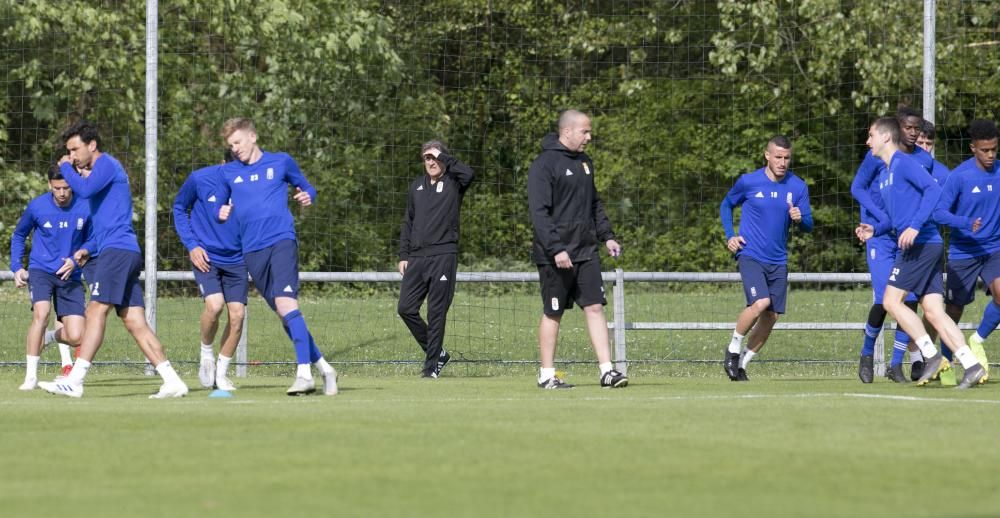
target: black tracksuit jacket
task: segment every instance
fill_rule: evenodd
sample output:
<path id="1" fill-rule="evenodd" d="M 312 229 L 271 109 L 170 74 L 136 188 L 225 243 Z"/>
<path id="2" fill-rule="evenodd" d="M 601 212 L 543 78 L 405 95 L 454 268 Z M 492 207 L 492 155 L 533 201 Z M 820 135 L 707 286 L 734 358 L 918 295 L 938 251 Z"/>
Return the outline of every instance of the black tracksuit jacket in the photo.
<path id="1" fill-rule="evenodd" d="M 554 256 L 562 251 L 566 251 L 574 263 L 596 258 L 599 245 L 615 237 L 594 183 L 595 168 L 590 158 L 584 153 L 571 152 L 559 142 L 557 134 L 551 133 L 542 139 L 542 152 L 531 165 L 528 175 L 528 200 L 534 231 L 532 259 L 536 264 L 554 264 Z"/>
<path id="2" fill-rule="evenodd" d="M 461 203 L 465 192 L 474 180 L 475 174 L 473 169 L 452 156 L 442 152 L 437 158 L 444 166 L 445 171 L 436 183 L 432 184 L 428 175 L 424 174 L 412 182 L 408 190 L 407 207 L 401 224 L 399 251 L 399 260 L 408 260 L 411 256 L 424 257 L 458 252 Z"/>

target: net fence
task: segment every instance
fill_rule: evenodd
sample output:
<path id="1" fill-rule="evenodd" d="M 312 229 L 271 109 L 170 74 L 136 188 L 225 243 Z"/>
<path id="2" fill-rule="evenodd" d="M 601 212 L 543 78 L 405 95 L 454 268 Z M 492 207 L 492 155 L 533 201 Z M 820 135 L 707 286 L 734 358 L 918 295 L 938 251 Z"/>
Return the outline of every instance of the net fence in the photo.
<path id="1" fill-rule="evenodd" d="M 420 143 L 438 137 L 479 174 L 463 205 L 460 271 L 533 271 L 529 256 L 532 232 L 526 201 L 526 172 L 561 109 L 573 107 L 593 115 L 595 138 L 588 151 L 596 163 L 596 183 L 625 252 L 618 261 L 604 260 L 605 271 L 733 272 L 718 217 L 719 202 L 739 174 L 761 166 L 764 142 L 776 132 L 793 137 L 793 170 L 808 181 L 816 225 L 813 234 L 791 234 L 789 271 L 865 273 L 862 251 L 851 236 L 858 209 L 848 192 L 870 120 L 903 104 L 921 108 L 923 11 L 920 2 L 827 1 L 472 1 L 474 0 L 165 2 L 159 10 L 158 268 L 162 271 L 189 271 L 187 253 L 173 230 L 171 202 L 189 171 L 220 161 L 223 149 L 219 128 L 229 116 L 254 118 L 263 149 L 291 153 L 320 194 L 314 207 L 295 209 L 302 272 L 395 271 L 399 229 L 409 182 L 421 174 Z M 136 202 L 135 228 L 143 229 L 145 10 L 141 2 L 5 2 L 0 9 L 0 85 L 0 194 L 4 245 L 27 200 L 45 191 L 44 172 L 63 152 L 58 134 L 68 123 L 84 117 L 98 123 L 106 149 L 128 169 Z M 936 158 L 952 168 L 968 156 L 967 124 L 974 118 L 996 118 L 1000 100 L 996 87 L 999 14 L 989 0 L 941 0 L 936 8 Z M 305 317 L 327 355 L 341 362 L 408 362 L 419 352 L 395 312 L 397 283 L 307 283 L 302 298 Z M 541 307 L 536 283 L 460 283 L 449 318 L 446 346 L 474 364 L 529 363 L 537 358 L 535 334 Z M 744 305 L 738 283 L 634 283 L 627 288 L 627 320 L 653 322 L 730 322 Z M 629 357 L 636 365 L 715 362 L 728 330 L 629 331 Z M 793 284 L 786 322 L 863 322 L 871 296 L 866 284 Z M 197 360 L 200 301 L 192 282 L 164 281 L 158 288 L 157 330 L 174 362 Z M 853 364 L 860 331 L 777 331 L 761 359 Z M 250 360 L 258 362 L 291 362 L 292 352 L 275 318 L 255 296 L 249 308 Z M 26 295 L 4 282 L 0 362 L 20 362 L 29 313 Z M 558 358 L 588 363 L 593 358 L 580 314 L 566 315 Z M 132 362 L 143 357 L 114 322 L 99 360 Z M 981 314 L 982 296 L 965 315 Z"/>

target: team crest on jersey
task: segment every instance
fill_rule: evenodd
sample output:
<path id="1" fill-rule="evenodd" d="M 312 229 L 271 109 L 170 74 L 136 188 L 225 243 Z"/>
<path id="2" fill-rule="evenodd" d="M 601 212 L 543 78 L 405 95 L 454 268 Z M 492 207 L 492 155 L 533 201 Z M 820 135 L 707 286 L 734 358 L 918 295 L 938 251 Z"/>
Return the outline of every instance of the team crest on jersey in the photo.
<path id="1" fill-rule="evenodd" d="M 876 258 L 876 249 L 872 248 L 870 251 L 870 256 L 872 260 L 875 260 Z"/>
<path id="2" fill-rule="evenodd" d="M 47 221 L 43 224 L 43 228 L 52 228 L 51 222 Z"/>
<path id="3" fill-rule="evenodd" d="M 585 172 L 585 174 L 590 175 L 591 173 L 588 164 L 585 162 L 583 162 L 582 165 Z"/>
<path id="4" fill-rule="evenodd" d="M 762 192 L 759 191 L 754 197 L 757 198 L 763 198 L 765 197 Z"/>
<path id="5" fill-rule="evenodd" d="M 78 231 L 83 229 L 84 224 L 84 220 L 83 218 L 79 218 L 77 219 L 76 228 Z"/>
<path id="6" fill-rule="evenodd" d="M 243 183 L 244 181 L 241 176 L 237 176 L 233 182 L 234 184 L 239 183 Z"/>
<path id="7" fill-rule="evenodd" d="M 266 172 L 266 179 L 269 180 L 273 180 L 274 176 L 274 169 L 269 167 Z"/>
<path id="8" fill-rule="evenodd" d="M 436 192 L 438 193 L 442 193 L 443 191 L 444 186 L 444 182 L 439 181 L 437 184 Z"/>

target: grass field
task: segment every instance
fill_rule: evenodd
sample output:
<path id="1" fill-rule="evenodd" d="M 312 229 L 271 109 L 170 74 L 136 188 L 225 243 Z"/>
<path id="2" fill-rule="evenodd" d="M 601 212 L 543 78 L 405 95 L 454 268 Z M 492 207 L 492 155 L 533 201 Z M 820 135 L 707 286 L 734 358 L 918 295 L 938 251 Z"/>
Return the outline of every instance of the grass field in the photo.
<path id="1" fill-rule="evenodd" d="M 571 391 L 540 391 L 530 376 L 457 377 L 450 373 L 435 382 L 408 376 L 343 376 L 340 396 L 289 398 L 282 394 L 290 378 L 254 377 L 241 380 L 234 399 L 211 399 L 200 388 L 181 400 L 147 401 L 158 379 L 139 376 L 91 376 L 82 401 L 17 391 L 21 370 L 0 368 L 0 507 L 4 516 L 303 516 L 596 516 L 997 516 L 1000 452 L 994 437 L 1000 424 L 1000 391 L 995 383 L 964 392 L 934 387 L 899 386 L 883 381 L 865 386 L 847 378 L 755 378 L 749 383 L 733 383 L 720 378 L 635 376 L 626 390 L 601 390 L 591 369 L 575 368 L 567 377 L 580 385 Z"/>

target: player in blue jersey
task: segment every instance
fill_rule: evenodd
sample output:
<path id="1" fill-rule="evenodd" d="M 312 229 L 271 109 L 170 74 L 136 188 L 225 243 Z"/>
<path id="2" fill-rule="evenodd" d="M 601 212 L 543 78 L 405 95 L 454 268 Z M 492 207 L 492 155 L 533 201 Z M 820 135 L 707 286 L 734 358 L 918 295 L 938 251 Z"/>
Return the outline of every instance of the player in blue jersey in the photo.
<path id="1" fill-rule="evenodd" d="M 336 372 L 319 351 L 296 301 L 299 289 L 298 246 L 293 218 L 288 206 L 289 184 L 296 189 L 293 199 L 302 207 L 310 206 L 316 198 L 316 191 L 306 179 L 295 161 L 286 153 L 262 151 L 258 146 L 255 126 L 249 118 L 233 118 L 224 123 L 222 134 L 235 159 L 219 168 L 220 179 L 217 197 L 219 221 L 226 221 L 232 213 L 239 224 L 242 251 L 246 265 L 257 289 L 271 308 L 282 319 L 285 331 L 294 345 L 297 364 L 296 379 L 287 391 L 290 396 L 316 392 L 310 364 L 314 364 L 323 374 L 325 395 L 337 394 Z"/>
<path id="2" fill-rule="evenodd" d="M 728 250 L 735 254 L 744 288 L 747 305 L 738 317 L 731 342 L 724 352 L 724 370 L 732 381 L 748 381 L 746 369 L 750 361 L 764 346 L 779 315 L 784 313 L 787 291 L 787 244 L 790 228 L 794 225 L 804 232 L 810 232 L 813 227 L 807 184 L 788 169 L 792 154 L 792 144 L 787 137 L 779 135 L 769 140 L 764 155 L 767 164 L 763 168 L 741 175 L 720 204 L 720 216 L 726 236 Z M 733 210 L 738 206 L 743 206 L 738 233 L 734 231 Z M 743 338 L 749 333 L 748 347 L 742 348 Z"/>
<path id="3" fill-rule="evenodd" d="M 149 397 L 157 399 L 185 396 L 189 390 L 167 360 L 160 342 L 145 319 L 143 296 L 139 276 L 143 263 L 137 238 L 132 227 L 132 201 L 128 177 L 123 167 L 114 157 L 100 150 L 100 138 L 95 126 L 83 120 L 69 127 L 62 135 L 68 152 L 60 161 L 60 170 L 76 196 L 89 203 L 94 235 L 94 250 L 84 249 L 75 252 L 74 259 L 82 264 L 92 255 L 99 256 L 88 273 L 94 273 L 90 283 L 90 299 L 85 312 L 86 323 L 78 357 L 67 379 L 40 383 L 40 387 L 52 393 L 76 398 L 83 396 L 84 380 L 95 356 L 103 342 L 107 316 L 114 309 L 141 350 L 163 379 L 163 383 L 158 392 Z M 78 169 L 89 170 L 85 177 Z"/>
<path id="4" fill-rule="evenodd" d="M 920 133 L 915 144 L 932 157 L 932 163 L 931 174 L 941 187 L 944 185 L 951 172 L 947 166 L 939 161 L 933 158 L 936 134 L 936 128 L 934 124 L 929 121 L 924 120 L 922 124 Z"/>
<path id="5" fill-rule="evenodd" d="M 897 254 L 897 248 L 894 237 L 889 233 L 870 239 L 865 243 L 866 259 L 870 274 L 873 294 L 873 302 L 870 308 L 864 331 L 864 338 L 860 354 L 858 377 L 864 383 L 872 383 L 874 379 L 874 347 L 887 313 L 883 305 L 884 290 Z M 887 221 L 888 217 L 877 193 L 878 189 L 877 179 L 885 164 L 869 151 L 858 168 L 850 190 L 861 205 L 860 217 L 862 223 L 876 225 L 881 221 Z M 894 339 L 893 352 L 886 376 L 891 380 L 898 383 L 904 383 L 908 381 L 902 369 L 904 355 L 910 341 L 909 337 L 901 327 L 897 327 Z M 916 310 L 916 297 L 911 294 L 906 301 L 912 309 Z"/>
<path id="6" fill-rule="evenodd" d="M 25 379 L 19 390 L 33 390 L 38 384 L 37 372 L 41 351 L 45 344 L 55 341 L 59 342 L 64 367 L 72 361 L 66 344 L 78 346 L 84 330 L 85 295 L 80 272 L 72 258 L 75 251 L 92 245 L 84 241 L 91 235 L 90 213 L 86 203 L 75 197 L 56 164 L 48 172 L 49 192 L 30 201 L 15 228 L 11 240 L 11 269 L 16 287 L 28 287 L 32 311 L 32 321 L 27 334 Z M 45 330 L 52 309 L 62 326 L 52 331 Z M 33 240 L 27 270 L 22 265 L 28 236 Z"/>
<path id="7" fill-rule="evenodd" d="M 951 348 L 966 370 L 959 388 L 969 388 L 981 382 L 986 372 L 967 345 L 958 327 L 944 311 L 942 280 L 940 265 L 943 248 L 942 240 L 935 223 L 930 216 L 940 194 L 940 188 L 930 175 L 908 155 L 899 150 L 900 126 L 896 118 L 881 118 L 874 122 L 869 130 L 868 144 L 875 156 L 887 163 L 879 178 L 879 195 L 888 216 L 888 221 L 879 223 L 878 227 L 863 222 L 855 232 L 863 241 L 895 229 L 900 250 L 890 275 L 883 302 L 885 308 L 910 336 L 914 338 L 925 359 L 924 370 L 917 385 L 924 385 L 951 366 L 936 348 L 917 314 L 903 302 L 910 291 L 916 294 L 924 311 L 924 317 L 939 333 L 945 345 Z"/>
<path id="8" fill-rule="evenodd" d="M 982 279 L 992 299 L 986 306 L 979 327 L 969 338 L 968 344 L 986 371 L 988 379 L 988 361 L 983 345 L 984 341 L 1000 323 L 1000 174 L 1000 162 L 996 161 L 999 133 L 993 121 L 975 120 L 970 125 L 969 132 L 973 157 L 960 164 L 952 173 L 945 184 L 934 214 L 935 219 L 951 228 L 947 267 L 946 312 L 958 323 L 966 306 L 974 300 L 977 279 Z"/>
<path id="9" fill-rule="evenodd" d="M 219 222 L 216 214 L 219 173 L 219 164 L 196 170 L 188 176 L 174 199 L 173 210 L 175 230 L 189 253 L 194 275 L 205 304 L 200 320 L 201 356 L 199 371 L 199 381 L 203 387 L 231 391 L 236 388 L 228 377 L 228 369 L 236 349 L 242 332 L 248 292 L 248 274 L 241 250 L 238 225 L 236 221 Z M 228 324 L 223 330 L 217 364 L 214 359 L 213 345 L 224 306 L 227 310 Z M 227 150 L 225 162 L 232 162 L 232 155 Z"/>

